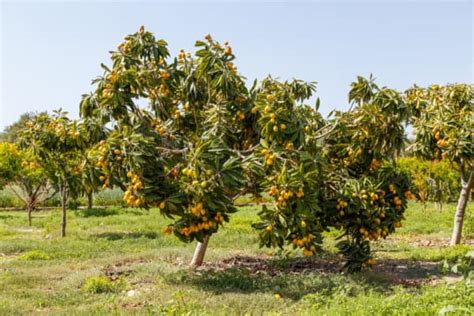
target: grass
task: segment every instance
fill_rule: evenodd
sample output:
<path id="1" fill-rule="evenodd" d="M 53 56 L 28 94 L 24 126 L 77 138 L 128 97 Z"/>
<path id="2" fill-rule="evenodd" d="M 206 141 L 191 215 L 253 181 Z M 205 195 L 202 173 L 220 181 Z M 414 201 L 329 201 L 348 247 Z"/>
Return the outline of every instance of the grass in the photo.
<path id="1" fill-rule="evenodd" d="M 390 238 L 373 246 L 378 262 L 372 271 L 349 275 L 338 272 L 340 259 L 334 254 L 333 239 L 337 232 L 329 232 L 325 244 L 326 252 L 314 259 L 301 258 L 299 253 L 288 251 L 281 254 L 274 250 L 258 248 L 257 237 L 250 224 L 256 221 L 257 206 L 241 207 L 224 230 L 211 238 L 205 266 L 193 272 L 187 266 L 194 248 L 194 244 L 183 244 L 174 237 L 161 234 L 161 229 L 169 222 L 155 210 L 124 209 L 120 208 L 70 211 L 68 215 L 68 234 L 66 238 L 59 238 L 60 211 L 45 211 L 34 213 L 33 226 L 29 228 L 25 212 L 0 212 L 0 315 L 32 314 L 59 315 L 148 314 L 171 315 L 232 315 L 236 314 L 269 315 L 430 315 L 439 313 L 465 315 L 474 309 L 474 292 L 472 286 L 453 275 L 441 274 L 440 265 L 443 260 L 455 261 L 473 249 L 474 229 L 474 217 L 468 216 L 465 223 L 466 245 L 447 247 L 445 241 L 449 240 L 454 206 L 448 204 L 441 213 L 430 205 L 425 209 L 413 202 L 406 214 L 404 226 Z"/>

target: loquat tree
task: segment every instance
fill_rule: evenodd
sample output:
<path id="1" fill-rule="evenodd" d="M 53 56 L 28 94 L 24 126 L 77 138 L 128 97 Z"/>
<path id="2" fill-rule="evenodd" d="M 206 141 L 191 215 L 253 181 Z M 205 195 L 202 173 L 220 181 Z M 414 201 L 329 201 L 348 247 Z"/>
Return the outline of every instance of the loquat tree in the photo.
<path id="1" fill-rule="evenodd" d="M 244 81 L 233 63 L 235 57 L 228 43 L 221 45 L 207 35 L 205 41 L 196 41 L 197 50 L 194 57 L 182 50 L 172 59 L 166 42 L 156 38 L 142 27 L 139 32 L 125 37 L 125 41 L 112 54 L 112 68 L 103 65 L 105 74 L 93 81 L 97 88 L 92 94 L 84 95 L 81 104 L 81 115 L 85 118 L 94 117 L 111 127 L 110 134 L 91 151 L 91 155 L 96 157 L 96 166 L 101 169 L 103 186 L 117 186 L 123 189 L 125 202 L 134 207 L 159 207 L 162 214 L 175 220 L 173 224 L 164 228 L 165 233 L 173 233 L 184 242 L 199 241 L 191 265 L 197 266 L 202 263 L 210 236 L 216 232 L 236 209 L 233 202 L 237 197 L 251 189 L 254 183 L 246 166 L 250 166 L 250 152 L 255 143 L 255 118 L 251 113 L 253 93 L 246 88 Z"/>
<path id="2" fill-rule="evenodd" d="M 81 177 L 82 149 L 85 145 L 84 138 L 81 133 L 79 123 L 69 119 L 66 114 L 60 110 L 54 112 L 51 116 L 46 114 L 41 114 L 35 117 L 26 124 L 27 128 L 22 131 L 20 138 L 20 143 L 23 149 L 29 148 L 38 157 L 37 162 L 49 181 L 56 191 L 60 193 L 61 199 L 62 216 L 61 223 L 61 236 L 65 238 L 66 234 L 67 214 L 66 214 L 68 198 L 77 198 L 80 193 L 82 188 Z"/>
<path id="3" fill-rule="evenodd" d="M 0 145 L 0 189 L 2 189 L 10 182 L 15 178 L 18 173 L 20 166 L 17 159 L 19 155 L 18 149 L 14 144 L 6 142 L 1 142 Z"/>
<path id="4" fill-rule="evenodd" d="M 313 108 L 297 103 L 308 99 L 314 90 L 314 85 L 297 82 L 281 84 L 272 80 L 264 81 L 256 101 L 262 138 L 260 155 L 266 168 L 264 187 L 274 199 L 273 209 L 264 207 L 260 214 L 262 221 L 254 226 L 261 231 L 261 245 L 282 247 L 288 245 L 303 249 L 303 255 L 311 256 L 320 248 L 322 241 L 322 232 L 334 227 L 342 232 L 340 238 L 347 237 L 337 245 L 347 261 L 345 267 L 350 271 L 356 271 L 375 262 L 370 253 L 370 241 L 384 238 L 401 225 L 407 198 L 414 198 L 409 190 L 410 182 L 406 176 L 395 171 L 393 157 L 403 148 L 404 136 L 403 123 L 409 115 L 399 92 L 385 88 L 379 88 L 373 81 L 360 77 L 353 85 L 348 97 L 355 107 L 347 112 L 337 112 L 332 120 L 324 120 Z"/>
<path id="5" fill-rule="evenodd" d="M 13 143 L 17 142 L 17 140 L 20 134 L 21 134 L 21 130 L 25 128 L 26 123 L 30 120 L 35 116 L 39 114 L 44 114 L 47 112 L 36 113 L 38 112 L 27 112 L 22 114 L 21 114 L 17 121 L 6 127 L 3 131 L 4 132 L 0 132 L 0 141 Z"/>
<path id="6" fill-rule="evenodd" d="M 331 168 L 331 181 L 336 189 L 329 195 L 328 200 L 336 204 L 336 212 L 327 211 L 329 223 L 337 223 L 333 227 L 342 229 L 347 239 L 339 242 L 338 247 L 348 260 L 346 266 L 349 271 L 359 270 L 363 264 L 373 265 L 374 260 L 370 253 L 370 241 L 386 237 L 400 227 L 407 204 L 407 200 L 416 198 L 411 192 L 411 184 L 408 176 L 396 170 L 395 157 L 402 151 L 405 141 L 404 125 L 409 117 L 409 111 L 400 93 L 392 89 L 378 86 L 371 76 L 368 80 L 359 76 L 356 82 L 352 82 L 349 97 L 352 107 L 349 111 L 336 113 L 333 123 L 334 129 L 326 139 L 328 158 Z"/>
<path id="7" fill-rule="evenodd" d="M 463 221 L 470 192 L 474 184 L 474 90 L 473 85 L 465 84 L 451 84 L 446 86 L 432 85 L 427 88 L 414 87 L 406 91 L 405 95 L 407 103 L 410 107 L 412 112 L 412 122 L 415 132 L 415 139 L 412 145 L 413 152 L 420 157 L 431 160 L 446 160 L 458 166 L 461 177 L 461 188 L 454 218 L 453 230 L 450 244 L 455 245 L 461 243 Z"/>
<path id="8" fill-rule="evenodd" d="M 46 200 L 52 196 L 50 187 L 45 175 L 45 173 L 38 162 L 38 157 L 33 154 L 30 150 L 20 150 L 15 143 L 0 142 L 0 187 L 7 185 L 20 201 L 22 201 L 28 214 L 28 220 L 30 227 L 32 224 L 32 212 L 38 204 Z"/>

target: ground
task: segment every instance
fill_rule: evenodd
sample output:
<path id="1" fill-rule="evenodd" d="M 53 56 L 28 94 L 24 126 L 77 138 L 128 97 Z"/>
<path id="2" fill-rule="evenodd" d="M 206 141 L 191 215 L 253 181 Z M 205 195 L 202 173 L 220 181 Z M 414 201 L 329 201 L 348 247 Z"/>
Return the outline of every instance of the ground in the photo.
<path id="1" fill-rule="evenodd" d="M 470 314 L 474 309 L 474 289 L 457 274 L 442 272 L 441 265 L 446 260 L 453 262 L 474 248 L 474 216 L 468 216 L 464 228 L 465 238 L 464 245 L 448 247 L 454 205 L 447 205 L 440 213 L 429 203 L 424 210 L 420 204 L 411 203 L 404 226 L 386 240 L 374 244 L 376 264 L 372 270 L 352 275 L 341 273 L 341 260 L 335 253 L 334 242 L 337 232 L 328 232 L 323 252 L 315 258 L 305 258 L 289 249 L 282 251 L 258 248 L 257 236 L 250 225 L 256 220 L 257 206 L 241 207 L 224 230 L 211 238 L 205 266 L 193 271 L 188 266 L 195 244 L 184 244 L 172 236 L 163 235 L 160 230 L 169 222 L 162 217 L 157 209 L 145 210 L 116 208 L 74 211 L 69 211 L 68 237 L 59 238 L 60 211 L 56 210 L 35 212 L 32 227 L 28 226 L 26 212 L 0 212 L 0 315 L 34 314 L 100 315 L 104 314 L 225 315 L 243 314 L 300 315 L 394 315 Z M 474 204 L 470 204 L 468 214 L 472 213 Z"/>

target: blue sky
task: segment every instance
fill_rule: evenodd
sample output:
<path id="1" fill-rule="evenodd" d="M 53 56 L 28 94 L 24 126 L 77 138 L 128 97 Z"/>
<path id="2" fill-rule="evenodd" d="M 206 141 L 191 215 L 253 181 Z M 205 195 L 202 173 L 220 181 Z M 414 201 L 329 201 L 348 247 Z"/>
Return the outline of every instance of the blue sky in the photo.
<path id="1" fill-rule="evenodd" d="M 61 107 L 76 117 L 81 94 L 91 91 L 90 81 L 101 73 L 100 62 L 109 63 L 109 51 L 115 48 L 125 35 L 136 31 L 142 24 L 158 37 L 167 40 L 173 53 L 177 53 L 180 48 L 191 50 L 195 41 L 210 32 L 219 41 L 229 40 L 237 57 L 236 66 L 250 80 L 271 74 L 282 79 L 296 78 L 318 82 L 318 95 L 321 99 L 321 113 L 326 114 L 334 108 L 347 109 L 347 94 L 350 83 L 359 75 L 375 74 L 380 84 L 403 90 L 415 83 L 424 86 L 432 83 L 473 82 L 473 1 L 377 1 L 259 2 L 158 2 L 45 2 L 0 1 L 1 40 L 0 45 L 0 125 L 1 129 L 15 121 L 23 112 L 50 110 Z"/>

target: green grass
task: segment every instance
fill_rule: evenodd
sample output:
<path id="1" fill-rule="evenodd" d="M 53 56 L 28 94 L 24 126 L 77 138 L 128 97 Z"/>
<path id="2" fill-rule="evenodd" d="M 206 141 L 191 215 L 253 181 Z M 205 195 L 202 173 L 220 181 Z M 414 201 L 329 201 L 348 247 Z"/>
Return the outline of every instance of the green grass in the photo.
<path id="1" fill-rule="evenodd" d="M 251 206 L 241 207 L 227 226 L 211 239 L 205 267 L 196 271 L 189 270 L 188 265 L 195 245 L 182 243 L 173 236 L 165 236 L 159 232 L 169 221 L 163 218 L 157 210 L 124 209 L 120 208 L 70 211 L 68 215 L 68 234 L 66 238 L 59 238 L 60 211 L 45 211 L 34 213 L 33 226 L 29 228 L 25 212 L 0 212 L 0 315 L 31 314 L 60 315 L 147 314 L 182 315 L 287 314 L 302 315 L 430 315 L 442 312 L 463 315 L 474 309 L 474 291 L 456 276 L 442 274 L 439 267 L 444 258 L 453 262 L 472 249 L 474 218 L 468 215 L 465 226 L 466 245 L 447 247 L 446 243 L 450 236 L 454 205 L 447 205 L 441 213 L 429 204 L 426 209 L 413 202 L 407 211 L 404 226 L 388 239 L 373 245 L 378 263 L 373 270 L 349 276 L 338 272 L 340 259 L 334 253 L 334 237 L 338 232 L 328 232 L 324 253 L 313 259 L 302 259 L 299 253 L 290 251 L 279 254 L 274 250 L 258 248 L 257 235 L 250 226 L 257 218 L 258 207 Z M 472 213 L 473 203 L 467 213 Z"/>

